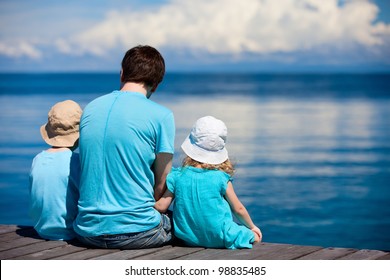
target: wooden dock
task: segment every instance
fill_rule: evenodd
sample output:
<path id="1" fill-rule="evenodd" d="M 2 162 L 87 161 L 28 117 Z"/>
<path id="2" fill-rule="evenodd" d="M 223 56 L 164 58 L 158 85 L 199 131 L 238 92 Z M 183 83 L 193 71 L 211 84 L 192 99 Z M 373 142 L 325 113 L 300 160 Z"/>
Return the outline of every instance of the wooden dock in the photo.
<path id="1" fill-rule="evenodd" d="M 245 260 L 350 260 L 390 260 L 390 252 L 375 250 L 361 250 L 350 248 L 327 248 L 316 246 L 305 246 L 286 244 L 268 243 L 264 242 L 260 244 L 255 245 L 253 249 L 234 250 L 220 249 L 209 249 L 197 247 L 167 246 L 152 249 L 130 250 L 108 249 L 95 249 L 87 248 L 75 241 L 68 242 L 62 241 L 48 241 L 41 239 L 33 228 L 28 226 L 0 225 L 0 260 L 44 260 L 48 259 L 67 260 L 140 260 Z"/>

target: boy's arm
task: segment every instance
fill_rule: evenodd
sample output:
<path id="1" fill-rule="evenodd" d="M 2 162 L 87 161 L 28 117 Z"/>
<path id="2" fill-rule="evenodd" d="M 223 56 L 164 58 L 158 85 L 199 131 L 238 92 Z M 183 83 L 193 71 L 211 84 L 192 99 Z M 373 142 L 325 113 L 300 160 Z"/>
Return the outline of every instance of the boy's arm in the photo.
<path id="1" fill-rule="evenodd" d="M 260 229 L 256 226 L 254 224 L 250 216 L 245 207 L 241 202 L 237 196 L 234 190 L 232 183 L 229 180 L 225 196 L 234 214 L 239 220 L 242 223 L 248 228 L 252 230 L 260 239 L 261 241 L 262 235 Z"/>
<path id="2" fill-rule="evenodd" d="M 164 194 L 155 204 L 155 209 L 159 211 L 161 213 L 165 213 L 169 207 L 173 199 L 174 195 L 167 189 Z"/>
<path id="3" fill-rule="evenodd" d="M 168 153 L 160 153 L 156 155 L 156 158 L 154 163 L 153 168 L 155 179 L 154 193 L 154 197 L 156 201 L 160 199 L 164 193 L 166 189 L 166 178 L 172 167 L 172 161 L 173 155 Z"/>

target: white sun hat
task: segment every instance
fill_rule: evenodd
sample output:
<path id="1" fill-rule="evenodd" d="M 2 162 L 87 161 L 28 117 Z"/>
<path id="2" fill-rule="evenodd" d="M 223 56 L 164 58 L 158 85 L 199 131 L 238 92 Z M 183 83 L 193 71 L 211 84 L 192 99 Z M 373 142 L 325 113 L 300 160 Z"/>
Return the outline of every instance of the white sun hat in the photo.
<path id="1" fill-rule="evenodd" d="M 227 136 L 227 127 L 222 121 L 211 116 L 206 116 L 197 120 L 192 129 L 188 137 L 186 138 L 181 147 L 186 154 L 193 159 L 202 163 L 213 164 L 218 164 L 222 163 L 228 159 L 228 152 L 225 147 Z"/>

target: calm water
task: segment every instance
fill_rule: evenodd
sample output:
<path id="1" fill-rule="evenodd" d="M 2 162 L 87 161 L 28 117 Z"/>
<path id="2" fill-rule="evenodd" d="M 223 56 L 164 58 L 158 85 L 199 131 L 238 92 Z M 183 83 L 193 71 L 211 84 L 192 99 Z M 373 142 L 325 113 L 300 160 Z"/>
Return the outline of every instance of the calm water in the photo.
<path id="1" fill-rule="evenodd" d="M 237 168 L 234 184 L 236 191 L 257 225 L 262 229 L 265 242 L 274 242 L 339 247 L 349 247 L 390 250 L 390 105 L 390 75 L 215 75 L 168 74 L 152 99 L 170 108 L 174 112 L 177 125 L 175 165 L 179 165 L 182 158 L 180 146 L 196 119 L 206 115 L 212 115 L 225 121 L 228 127 L 228 151 Z M 32 158 L 46 147 L 39 134 L 39 126 L 46 122 L 47 112 L 54 103 L 67 99 L 74 99 L 83 107 L 94 98 L 118 88 L 118 74 L 57 74 L 9 75 L 1 74 L 0 79 L 0 122 L 2 132 L 0 136 L 0 224 L 31 225 L 28 216 L 28 174 Z"/>

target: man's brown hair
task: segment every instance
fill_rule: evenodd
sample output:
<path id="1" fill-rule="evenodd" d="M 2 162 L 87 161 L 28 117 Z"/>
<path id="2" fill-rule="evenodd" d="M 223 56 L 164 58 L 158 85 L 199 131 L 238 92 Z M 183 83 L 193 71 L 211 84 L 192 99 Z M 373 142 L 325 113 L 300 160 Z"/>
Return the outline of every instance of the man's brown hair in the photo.
<path id="1" fill-rule="evenodd" d="M 153 92 L 162 80 L 165 74 L 165 62 L 161 54 L 154 48 L 150 46 L 144 45 L 145 46 L 139 45 L 135 47 L 128 50 L 125 55 L 122 61 L 122 77 L 121 79 L 122 83 L 130 82 L 141 83 L 145 84 L 145 86 L 153 88 L 152 89 Z"/>

